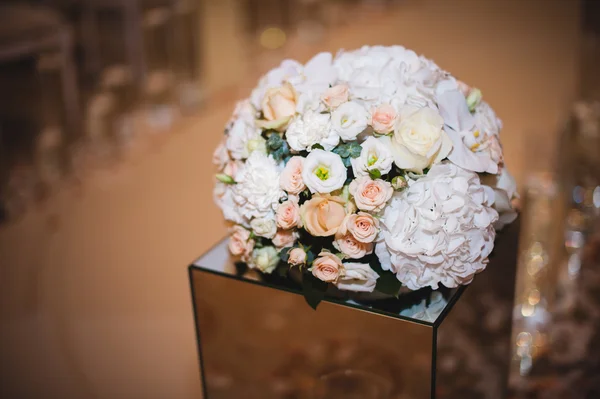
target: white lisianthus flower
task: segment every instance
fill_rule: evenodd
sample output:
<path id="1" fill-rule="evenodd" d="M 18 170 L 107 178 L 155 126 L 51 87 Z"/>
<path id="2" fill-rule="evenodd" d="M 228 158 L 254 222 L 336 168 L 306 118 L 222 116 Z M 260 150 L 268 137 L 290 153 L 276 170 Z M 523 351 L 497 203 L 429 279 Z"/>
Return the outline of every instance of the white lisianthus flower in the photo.
<path id="1" fill-rule="evenodd" d="M 369 113 L 365 107 L 356 102 L 351 101 L 342 104 L 334 111 L 331 116 L 333 128 L 343 141 L 348 141 L 355 140 L 357 136 L 367 128 L 370 118 Z"/>
<path id="2" fill-rule="evenodd" d="M 493 225 L 498 218 L 498 213 L 492 208 L 488 190 L 484 189 L 475 173 L 464 170 L 451 163 L 441 163 L 433 166 L 427 175 L 415 181 L 411 181 L 409 186 L 404 192 L 395 194 L 386 208 L 380 223 L 382 241 L 377 244 L 376 254 L 383 257 L 382 267 L 391 269 L 402 283 L 413 291 L 427 286 L 437 289 L 440 283 L 450 288 L 471 282 L 475 274 L 485 269 L 494 244 L 495 232 Z"/>
<path id="3" fill-rule="evenodd" d="M 381 137 L 382 142 L 389 147 L 394 157 L 394 162 L 399 168 L 418 173 L 422 173 L 423 169 L 428 168 L 446 158 L 452 148 L 452 143 L 443 128 L 444 121 L 437 111 L 429 107 L 421 108 L 406 106 L 400 111 L 400 121 L 396 126 L 393 137 Z"/>
<path id="4" fill-rule="evenodd" d="M 246 219 L 267 217 L 275 211 L 279 203 L 279 199 L 283 197 L 284 193 L 279 184 L 280 172 L 280 168 L 276 163 L 272 157 L 258 152 L 253 152 L 236 176 L 236 184 L 232 186 L 233 198 L 238 210 Z"/>
<path id="5" fill-rule="evenodd" d="M 307 111 L 302 117 L 298 117 L 291 123 L 286 132 L 285 137 L 290 147 L 294 151 L 299 152 L 305 150 L 309 150 L 314 144 L 321 144 L 327 150 L 333 149 L 339 142 L 339 136 L 333 131 L 331 127 L 329 114 L 323 114 L 313 111 Z"/>
<path id="6" fill-rule="evenodd" d="M 392 167 L 393 161 L 393 156 L 389 149 L 377 138 L 370 136 L 360 145 L 362 146 L 360 157 L 351 159 L 351 161 L 353 172 L 356 177 L 368 175 L 370 171 L 378 170 L 383 175 L 389 173 Z"/>
<path id="7" fill-rule="evenodd" d="M 334 153 L 318 149 L 316 149 L 308 155 L 304 162 L 302 177 L 304 182 L 309 189 L 311 193 L 315 193 L 326 194 L 342 188 L 347 177 L 347 170 L 340 156 Z"/>
<path id="8" fill-rule="evenodd" d="M 343 270 L 335 285 L 338 289 L 342 290 L 358 292 L 373 292 L 375 288 L 377 279 L 380 277 L 368 264 L 358 263 L 343 263 Z"/>
<path id="9" fill-rule="evenodd" d="M 516 219 L 518 215 L 517 209 L 513 206 L 514 200 L 518 198 L 516 182 L 505 167 L 503 168 L 498 175 L 488 175 L 482 178 L 482 183 L 492 190 L 489 196 L 492 198 L 493 206 L 499 214 L 499 219 L 494 223 L 494 227 L 498 232 Z"/>
<path id="10" fill-rule="evenodd" d="M 271 246 L 264 246 L 266 247 L 258 248 L 254 249 L 250 261 L 248 262 L 248 266 L 253 269 L 256 268 L 260 270 L 261 272 L 269 274 L 273 272 L 280 260 L 279 253 L 275 247 Z"/>
<path id="11" fill-rule="evenodd" d="M 253 219 L 250 223 L 252 230 L 257 236 L 264 237 L 270 239 L 274 237 L 277 232 L 277 225 L 274 214 L 270 214 L 269 216 L 262 218 L 257 218 Z"/>

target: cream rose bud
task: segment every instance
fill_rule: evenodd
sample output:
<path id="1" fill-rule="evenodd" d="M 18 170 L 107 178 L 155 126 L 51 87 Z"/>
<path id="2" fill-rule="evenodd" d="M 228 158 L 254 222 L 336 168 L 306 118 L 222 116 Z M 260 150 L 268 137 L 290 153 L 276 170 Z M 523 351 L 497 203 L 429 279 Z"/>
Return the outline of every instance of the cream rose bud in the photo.
<path id="1" fill-rule="evenodd" d="M 261 272 L 269 274 L 273 272 L 279 262 L 279 253 L 275 247 L 271 246 L 265 246 L 267 247 L 258 248 L 254 249 L 249 264 L 249 268 L 258 268 Z"/>
<path id="2" fill-rule="evenodd" d="M 274 219 L 269 217 L 270 218 L 258 218 L 254 219 L 249 223 L 255 235 L 262 237 L 268 238 L 270 239 L 274 237 L 277 231 L 277 225 Z"/>
<path id="3" fill-rule="evenodd" d="M 321 97 L 322 102 L 330 109 L 334 109 L 338 107 L 342 104 L 348 101 L 349 97 L 349 90 L 348 86 L 344 84 L 340 84 L 327 89 Z"/>
<path id="4" fill-rule="evenodd" d="M 353 236 L 357 241 L 365 243 L 370 243 L 374 241 L 377 236 L 379 229 L 379 221 L 369 214 L 364 212 L 359 212 L 356 214 L 349 215 L 346 219 L 345 227 Z"/>
<path id="5" fill-rule="evenodd" d="M 264 118 L 269 121 L 279 120 L 292 117 L 296 111 L 296 106 L 297 98 L 296 93 L 292 85 L 286 82 L 284 85 L 275 88 L 271 88 L 267 90 L 261 104 Z"/>
<path id="6" fill-rule="evenodd" d="M 338 278 L 343 267 L 340 259 L 335 255 L 329 252 L 322 252 L 317 256 L 319 256 L 313 263 L 312 269 L 310 269 L 314 277 L 326 282 L 335 282 Z"/>
<path id="7" fill-rule="evenodd" d="M 302 176 L 303 181 L 309 189 L 311 193 L 317 193 L 326 194 L 342 188 L 347 177 L 347 170 L 340 156 L 334 153 L 318 149 L 311 152 L 304 161 Z"/>
<path id="8" fill-rule="evenodd" d="M 361 105 L 355 102 L 350 101 L 343 104 L 333 111 L 331 118 L 332 127 L 343 141 L 348 141 L 355 140 L 357 136 L 367 128 L 370 119 L 367 110 Z"/>
<path id="9" fill-rule="evenodd" d="M 350 193 L 353 195 L 356 205 L 360 210 L 365 211 L 378 212 L 382 210 L 387 202 L 391 197 L 394 191 L 390 183 L 380 179 L 372 180 L 367 176 L 363 176 L 358 178 L 351 182 L 350 187 Z"/>
<path id="10" fill-rule="evenodd" d="M 381 134 L 387 134 L 391 132 L 394 128 L 396 121 L 397 116 L 396 111 L 392 105 L 388 104 L 383 104 L 371 109 L 371 125 L 374 131 Z"/>
<path id="11" fill-rule="evenodd" d="M 358 263 L 344 263 L 344 274 L 337 280 L 336 287 L 341 290 L 360 292 L 373 292 L 376 286 L 376 283 L 379 276 L 368 264 Z"/>
<path id="12" fill-rule="evenodd" d="M 301 225 L 300 208 L 297 202 L 289 200 L 280 204 L 276 212 L 276 221 L 278 226 L 283 229 L 291 229 L 297 227 Z"/>
<path id="13" fill-rule="evenodd" d="M 291 266 L 298 266 L 306 264 L 307 255 L 305 251 L 303 249 L 299 248 L 294 248 L 289 251 L 289 255 L 288 262 Z"/>
<path id="14" fill-rule="evenodd" d="M 373 252 L 373 243 L 364 243 L 357 240 L 351 233 L 341 234 L 338 232 L 333 243 L 334 247 L 340 251 L 346 258 L 359 259 Z"/>
<path id="15" fill-rule="evenodd" d="M 444 120 L 436 110 L 428 107 L 419 108 L 412 106 L 405 106 L 400 112 L 400 122 L 396 124 L 394 134 L 392 138 L 385 136 L 380 138 L 384 144 L 389 147 L 394 157 L 394 161 L 399 168 L 418 173 L 447 157 L 452 148 L 452 142 L 447 134 L 443 129 Z"/>
<path id="16" fill-rule="evenodd" d="M 344 201 L 341 197 L 323 196 L 316 195 L 303 204 L 300 209 L 303 228 L 314 236 L 331 236 L 335 234 L 344 221 L 346 214 L 344 205 Z"/>
<path id="17" fill-rule="evenodd" d="M 247 247 L 247 243 L 250 238 L 250 232 L 244 228 L 237 225 L 233 227 L 228 246 L 230 253 L 235 256 L 242 256 L 246 251 Z"/>
<path id="18" fill-rule="evenodd" d="M 290 230 L 278 230 L 275 236 L 272 240 L 273 243 L 277 249 L 280 249 L 293 246 L 298 236 L 297 232 Z"/>
<path id="19" fill-rule="evenodd" d="M 306 187 L 303 180 L 302 175 L 303 168 L 304 162 L 304 158 L 300 156 L 293 156 L 288 162 L 282 172 L 280 176 L 280 184 L 281 188 L 287 192 L 287 193 L 297 195 L 303 191 Z"/>
<path id="20" fill-rule="evenodd" d="M 389 149 L 378 139 L 374 137 L 369 137 L 360 145 L 362 146 L 360 157 L 351 159 L 352 168 L 355 176 L 367 176 L 370 171 L 378 170 L 383 175 L 389 173 L 392 167 L 393 161 L 393 157 Z"/>

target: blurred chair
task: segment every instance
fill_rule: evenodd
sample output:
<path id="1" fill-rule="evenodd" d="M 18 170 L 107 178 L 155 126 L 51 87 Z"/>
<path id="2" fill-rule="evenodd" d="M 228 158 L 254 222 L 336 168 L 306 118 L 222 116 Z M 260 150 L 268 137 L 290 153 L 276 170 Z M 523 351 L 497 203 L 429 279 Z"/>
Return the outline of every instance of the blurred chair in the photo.
<path id="1" fill-rule="evenodd" d="M 64 102 L 65 120 L 72 139 L 79 131 L 79 94 L 76 69 L 72 57 L 73 39 L 71 29 L 54 10 L 44 7 L 40 7 L 19 3 L 12 4 L 0 4 L 0 64 L 28 57 L 36 58 L 47 52 L 57 52 L 59 57 L 62 95 Z"/>

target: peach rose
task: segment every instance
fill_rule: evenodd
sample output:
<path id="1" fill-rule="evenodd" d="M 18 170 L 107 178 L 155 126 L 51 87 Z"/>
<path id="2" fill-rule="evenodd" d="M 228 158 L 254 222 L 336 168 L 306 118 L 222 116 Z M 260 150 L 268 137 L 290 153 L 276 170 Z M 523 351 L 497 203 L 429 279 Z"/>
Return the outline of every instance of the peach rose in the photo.
<path id="1" fill-rule="evenodd" d="M 350 193 L 353 195 L 357 208 L 363 211 L 371 211 L 378 212 L 382 210 L 387 202 L 391 197 L 394 191 L 390 183 L 380 179 L 373 180 L 368 176 L 364 176 L 358 178 L 351 182 L 350 187 Z"/>
<path id="2" fill-rule="evenodd" d="M 390 104 L 382 104 L 381 106 L 375 107 L 371 109 L 371 125 L 374 131 L 381 134 L 387 134 L 391 132 L 394 128 L 397 116 L 396 111 Z"/>
<path id="3" fill-rule="evenodd" d="M 284 248 L 293 246 L 297 238 L 297 232 L 290 230 L 278 230 L 275 236 L 272 240 L 273 243 L 278 250 Z"/>
<path id="4" fill-rule="evenodd" d="M 277 224 L 280 228 L 285 229 L 290 229 L 301 225 L 300 210 L 299 206 L 296 202 L 288 200 L 280 204 L 276 212 L 276 218 Z"/>
<path id="5" fill-rule="evenodd" d="M 359 259 L 373 252 L 373 243 L 366 243 L 358 241 L 351 233 L 344 234 L 346 235 L 337 234 L 335 240 L 333 244 L 335 248 L 339 250 L 345 256 L 349 258 L 355 259 Z"/>
<path id="6" fill-rule="evenodd" d="M 326 106 L 331 109 L 334 109 L 338 107 L 349 99 L 348 86 L 344 84 L 340 84 L 327 89 L 320 98 Z"/>
<path id="7" fill-rule="evenodd" d="M 328 282 L 336 282 L 343 268 L 341 260 L 335 255 L 329 252 L 320 252 L 318 258 L 314 261 L 311 269 L 313 276 L 323 281 Z"/>
<path id="8" fill-rule="evenodd" d="M 300 210 L 303 227 L 313 236 L 330 236 L 335 234 L 342 223 L 346 215 L 343 198 L 326 195 L 315 195 L 313 198 L 307 201 L 301 206 Z"/>
<path id="9" fill-rule="evenodd" d="M 292 85 L 286 82 L 284 85 L 275 88 L 271 88 L 267 90 L 261 104 L 264 117 L 267 121 L 272 121 L 288 119 L 294 115 L 296 111 L 296 93 Z"/>
<path id="10" fill-rule="evenodd" d="M 280 187 L 285 191 L 291 194 L 296 195 L 302 192 L 306 187 L 303 180 L 302 176 L 302 172 L 304 163 L 304 158 L 300 156 L 293 156 L 288 162 L 282 172 L 280 176 Z"/>
<path id="11" fill-rule="evenodd" d="M 306 253 L 303 249 L 299 248 L 293 248 L 289 253 L 288 263 L 293 266 L 297 266 L 304 265 L 306 262 L 307 257 Z"/>
<path id="12" fill-rule="evenodd" d="M 242 256 L 243 259 L 247 259 L 251 253 L 254 247 L 255 241 L 250 239 L 250 232 L 241 226 L 235 225 L 232 230 L 232 234 L 230 238 L 228 246 L 230 251 L 232 255 L 237 256 Z"/>
<path id="13" fill-rule="evenodd" d="M 379 225 L 379 221 L 369 214 L 364 212 L 359 212 L 356 214 L 349 215 L 346 219 L 345 227 L 357 241 L 364 243 L 370 243 L 374 241 L 378 233 Z"/>

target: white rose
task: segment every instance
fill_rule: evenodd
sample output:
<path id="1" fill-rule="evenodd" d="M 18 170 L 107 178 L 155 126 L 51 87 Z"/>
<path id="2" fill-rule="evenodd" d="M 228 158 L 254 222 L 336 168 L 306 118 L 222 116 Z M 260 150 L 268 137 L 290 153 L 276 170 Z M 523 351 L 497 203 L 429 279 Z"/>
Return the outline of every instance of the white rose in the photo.
<path id="1" fill-rule="evenodd" d="M 341 158 L 338 154 L 317 149 L 311 152 L 304 161 L 302 176 L 304 182 L 309 189 L 311 193 L 318 193 L 325 194 L 342 188 L 347 177 L 347 170 Z"/>
<path id="2" fill-rule="evenodd" d="M 238 212 L 248 220 L 252 218 L 264 218 L 269 216 L 276 210 L 279 203 L 279 199 L 283 197 L 284 193 L 279 184 L 280 176 L 280 168 L 271 156 L 267 156 L 258 152 L 253 152 L 236 176 L 236 180 L 237 184 L 232 185 L 232 191 L 234 202 Z"/>
<path id="3" fill-rule="evenodd" d="M 399 168 L 420 173 L 425 169 L 447 157 L 452 147 L 452 143 L 443 128 L 444 121 L 438 112 L 430 107 L 418 108 L 411 106 L 405 106 L 400 113 L 400 121 L 397 125 L 392 138 L 385 136 L 381 138 L 384 144 L 389 146 L 393 154 L 395 163 Z"/>
<path id="4" fill-rule="evenodd" d="M 267 247 L 257 248 L 253 250 L 250 262 L 247 263 L 250 268 L 258 268 L 261 272 L 269 274 L 273 272 L 280 260 L 279 253 L 275 247 L 271 246 L 265 246 Z"/>
<path id="5" fill-rule="evenodd" d="M 368 264 L 358 263 L 343 263 L 343 271 L 338 279 L 337 283 L 335 284 L 338 289 L 342 290 L 358 292 L 373 292 L 376 285 L 376 280 L 380 277 Z"/>
<path id="6" fill-rule="evenodd" d="M 339 138 L 331 127 L 329 114 L 323 114 L 313 111 L 308 111 L 303 115 L 298 117 L 291 123 L 286 132 L 285 137 L 291 149 L 297 152 L 309 149 L 315 144 L 321 144 L 327 150 L 333 149 L 339 142 Z"/>
<path id="7" fill-rule="evenodd" d="M 257 236 L 264 237 L 270 239 L 274 237 L 277 232 L 277 225 L 275 220 L 274 215 L 270 215 L 270 217 L 264 218 L 256 218 L 251 221 L 250 225 L 253 231 Z"/>
<path id="8" fill-rule="evenodd" d="M 447 162 L 434 165 L 427 175 L 415 181 L 410 181 L 409 187 L 401 193 L 396 193 L 388 204 L 380 221 L 381 237 L 383 241 L 378 242 L 375 252 L 381 260 L 383 268 L 390 268 L 401 282 L 411 290 L 415 290 L 428 286 L 437 289 L 440 283 L 450 288 L 471 282 L 475 274 L 485 269 L 494 244 L 495 232 L 493 225 L 499 215 L 491 206 L 488 191 L 480 183 L 478 176 L 451 163 Z"/>
<path id="9" fill-rule="evenodd" d="M 378 139 L 371 136 L 366 139 L 361 145 L 362 148 L 360 156 L 351 160 L 353 172 L 356 177 L 369 175 L 369 171 L 378 170 L 382 175 L 387 174 L 391 170 L 393 162 L 393 157 L 389 149 Z"/>
<path id="10" fill-rule="evenodd" d="M 357 136 L 367 128 L 369 121 L 369 113 L 365 108 L 365 107 L 355 102 L 350 101 L 339 106 L 331 115 L 333 128 L 343 141 L 348 141 L 355 140 Z"/>

